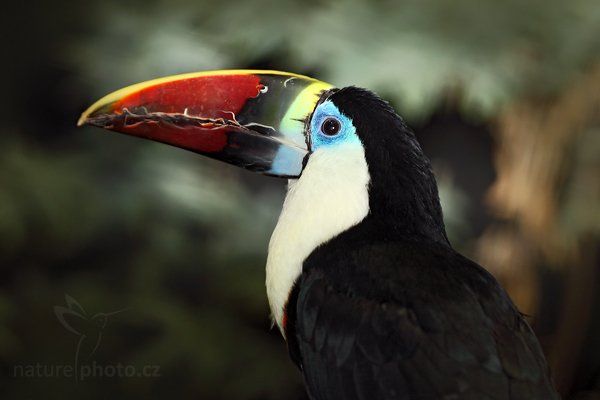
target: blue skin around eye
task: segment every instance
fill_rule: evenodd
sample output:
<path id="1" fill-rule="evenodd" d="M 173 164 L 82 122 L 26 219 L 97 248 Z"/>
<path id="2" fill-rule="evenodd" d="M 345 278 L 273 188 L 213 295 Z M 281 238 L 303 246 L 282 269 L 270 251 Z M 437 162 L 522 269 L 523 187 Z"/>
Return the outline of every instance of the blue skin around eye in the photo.
<path id="1" fill-rule="evenodd" d="M 314 151 L 322 147 L 345 143 L 360 143 L 360 140 L 356 134 L 356 130 L 352 123 L 352 120 L 340 112 L 336 106 L 330 101 L 326 101 L 317 107 L 313 115 L 311 122 L 311 151 Z M 341 124 L 341 128 L 338 134 L 332 136 L 326 135 L 321 131 L 321 125 L 326 119 L 331 117 L 336 118 Z"/>
<path id="2" fill-rule="evenodd" d="M 340 112 L 332 102 L 327 101 L 318 106 L 313 115 L 310 128 L 311 142 L 311 147 L 310 151 L 315 151 L 320 148 L 326 148 L 345 143 L 354 143 L 361 144 L 360 140 L 356 134 L 356 130 L 352 123 L 352 120 Z M 302 173 L 304 157 L 306 153 L 298 148 L 281 145 L 279 148 L 268 173 L 278 176 L 298 177 Z M 324 134 L 321 130 L 321 124 L 328 118 L 335 118 L 341 123 L 341 128 L 338 134 L 332 136 Z"/>

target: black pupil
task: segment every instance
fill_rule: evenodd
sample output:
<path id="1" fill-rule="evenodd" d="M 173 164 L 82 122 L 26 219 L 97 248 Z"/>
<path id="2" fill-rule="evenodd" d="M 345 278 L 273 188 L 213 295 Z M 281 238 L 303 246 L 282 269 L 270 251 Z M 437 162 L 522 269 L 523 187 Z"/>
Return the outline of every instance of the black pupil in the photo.
<path id="1" fill-rule="evenodd" d="M 327 118 L 322 124 L 321 128 L 322 132 L 326 135 L 332 136 L 337 134 L 341 128 L 340 123 L 337 119 L 331 118 Z"/>

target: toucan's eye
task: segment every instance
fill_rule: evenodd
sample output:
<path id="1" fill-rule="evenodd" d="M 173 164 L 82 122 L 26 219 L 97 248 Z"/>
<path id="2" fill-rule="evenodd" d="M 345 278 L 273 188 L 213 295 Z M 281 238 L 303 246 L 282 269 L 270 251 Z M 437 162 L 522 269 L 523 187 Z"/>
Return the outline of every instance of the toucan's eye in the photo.
<path id="1" fill-rule="evenodd" d="M 325 119 L 321 125 L 321 129 L 320 127 L 322 133 L 328 136 L 333 136 L 339 133 L 339 132 L 341 128 L 341 124 L 339 120 L 335 118 L 331 117 L 330 117 L 326 119 Z"/>

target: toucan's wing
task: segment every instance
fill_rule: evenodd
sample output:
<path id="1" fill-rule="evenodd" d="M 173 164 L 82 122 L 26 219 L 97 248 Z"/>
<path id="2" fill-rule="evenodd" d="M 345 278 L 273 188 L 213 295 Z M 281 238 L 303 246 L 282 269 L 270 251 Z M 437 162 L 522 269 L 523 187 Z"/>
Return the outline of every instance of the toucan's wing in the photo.
<path id="1" fill-rule="evenodd" d="M 558 398 L 549 379 L 546 363 L 534 334 L 494 279 L 479 266 L 445 246 L 390 243 L 386 244 L 353 246 L 349 241 L 334 241 L 316 251 L 305 261 L 303 274 L 297 284 L 290 304 L 288 338 L 291 354 L 301 366 L 311 398 L 316 400 L 441 399 L 546 400 Z"/>

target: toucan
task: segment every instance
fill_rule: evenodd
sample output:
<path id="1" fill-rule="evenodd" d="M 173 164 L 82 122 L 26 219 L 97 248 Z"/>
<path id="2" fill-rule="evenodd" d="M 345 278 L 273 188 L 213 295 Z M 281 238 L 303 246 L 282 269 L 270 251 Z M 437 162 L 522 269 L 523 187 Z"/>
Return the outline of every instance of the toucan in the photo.
<path id="1" fill-rule="evenodd" d="M 231 70 L 185 74 L 144 82 L 117 91 L 102 98 L 81 115 L 79 122 L 173 145 L 265 175 L 285 178 L 289 181 L 282 210 L 269 244 L 266 266 L 266 289 L 273 320 L 287 342 L 289 353 L 303 375 L 309 397 L 313 400 L 433 399 L 546 400 L 558 399 L 543 352 L 533 331 L 498 282 L 484 268 L 455 251 L 447 238 L 434 173 L 413 132 L 387 102 L 371 91 L 353 86 L 341 88 L 301 75 L 275 71 Z"/>

